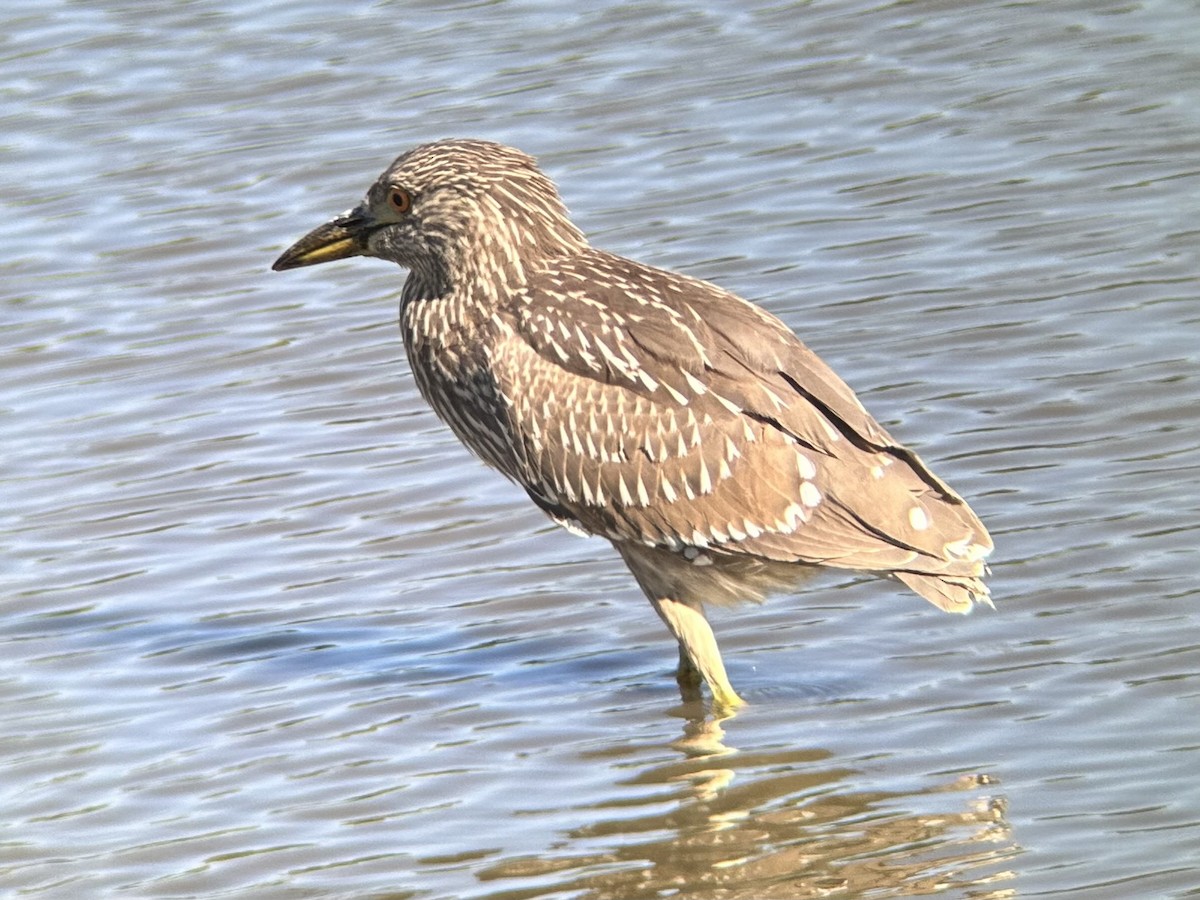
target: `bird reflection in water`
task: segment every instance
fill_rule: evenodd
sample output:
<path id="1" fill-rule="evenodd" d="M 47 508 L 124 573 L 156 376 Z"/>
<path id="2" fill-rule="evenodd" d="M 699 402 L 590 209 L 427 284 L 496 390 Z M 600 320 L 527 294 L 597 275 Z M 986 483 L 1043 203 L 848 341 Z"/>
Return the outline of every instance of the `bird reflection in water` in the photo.
<path id="1" fill-rule="evenodd" d="M 618 785 L 627 800 L 589 807 L 599 818 L 570 832 L 554 852 L 497 861 L 476 873 L 482 881 L 504 883 L 537 877 L 545 894 L 562 892 L 581 898 L 652 898 L 677 892 L 692 897 L 751 898 L 813 898 L 833 896 L 923 896 L 948 890 L 970 888 L 973 899 L 1014 897 L 1008 864 L 1017 854 L 1005 816 L 1006 804 L 993 778 L 985 774 L 962 775 L 909 791 L 871 790 L 869 773 L 836 765 L 831 753 L 818 749 L 739 753 L 721 744 L 719 720 L 689 720 L 680 748 L 683 758 L 646 767 Z M 496 897 L 527 896 L 498 885 Z"/>

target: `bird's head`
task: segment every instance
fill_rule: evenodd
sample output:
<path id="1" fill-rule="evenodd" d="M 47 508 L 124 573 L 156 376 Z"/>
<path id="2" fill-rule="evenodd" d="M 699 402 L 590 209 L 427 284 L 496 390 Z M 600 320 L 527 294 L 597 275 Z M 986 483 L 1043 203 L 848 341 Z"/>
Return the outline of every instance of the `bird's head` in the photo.
<path id="1" fill-rule="evenodd" d="M 524 279 L 527 267 L 548 258 L 580 251 L 587 241 L 570 220 L 555 187 L 527 154 L 500 144 L 475 140 L 444 140 L 416 147 L 398 158 L 371 187 L 361 204 L 302 237 L 272 265 L 278 271 L 356 256 L 366 256 L 390 260 L 419 274 L 423 281 L 451 288 L 461 280 L 475 278 L 513 283 Z"/>

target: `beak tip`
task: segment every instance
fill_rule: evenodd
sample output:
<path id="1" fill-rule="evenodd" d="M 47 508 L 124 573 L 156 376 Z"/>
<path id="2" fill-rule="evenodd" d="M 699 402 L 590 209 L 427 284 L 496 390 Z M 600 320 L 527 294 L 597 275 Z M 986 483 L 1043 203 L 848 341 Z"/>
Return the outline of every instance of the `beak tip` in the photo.
<path id="1" fill-rule="evenodd" d="M 273 271 L 283 271 L 366 254 L 367 230 L 360 221 L 351 221 L 341 217 L 316 228 L 283 252 L 271 267 Z"/>

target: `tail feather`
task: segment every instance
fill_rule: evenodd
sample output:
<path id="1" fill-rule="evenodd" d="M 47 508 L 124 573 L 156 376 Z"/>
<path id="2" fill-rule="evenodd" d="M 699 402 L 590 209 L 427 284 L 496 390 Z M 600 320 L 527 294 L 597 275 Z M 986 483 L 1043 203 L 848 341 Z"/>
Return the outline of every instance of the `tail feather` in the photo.
<path id="1" fill-rule="evenodd" d="M 988 588 L 980 578 L 976 577 L 918 573 L 902 571 L 892 572 L 895 577 L 919 595 L 944 611 L 962 614 L 969 613 L 977 603 L 993 607 Z"/>

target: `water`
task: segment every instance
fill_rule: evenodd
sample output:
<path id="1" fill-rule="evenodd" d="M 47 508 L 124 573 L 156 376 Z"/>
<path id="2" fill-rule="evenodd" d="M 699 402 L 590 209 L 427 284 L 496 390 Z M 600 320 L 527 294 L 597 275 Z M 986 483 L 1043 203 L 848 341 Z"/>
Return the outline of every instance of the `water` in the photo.
<path id="1" fill-rule="evenodd" d="M 0 13 L 2 167 L 0 585 L 0 892 L 15 896 L 548 898 L 753 897 L 1187 897 L 1200 887 L 1197 580 L 1200 140 L 1200 23 L 1191 4 L 391 4 L 209 3 L 49 3 Z M 721 723 L 678 705 L 670 640 L 607 544 L 570 538 L 462 451 L 417 398 L 393 321 L 402 272 L 364 260 L 278 276 L 267 269 L 284 245 L 355 200 L 389 159 L 414 143 L 447 134 L 496 138 L 538 154 L 595 244 L 718 281 L 779 313 L 857 389 L 874 413 L 969 498 L 995 534 L 994 613 L 946 617 L 892 585 L 835 572 L 761 608 L 714 616 L 733 679 L 752 705 Z"/>

